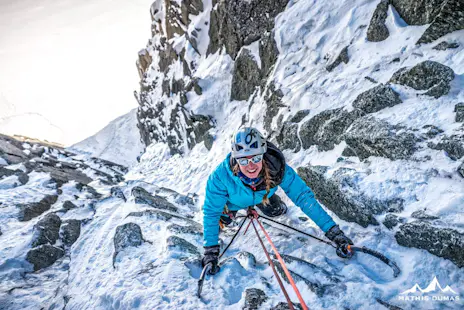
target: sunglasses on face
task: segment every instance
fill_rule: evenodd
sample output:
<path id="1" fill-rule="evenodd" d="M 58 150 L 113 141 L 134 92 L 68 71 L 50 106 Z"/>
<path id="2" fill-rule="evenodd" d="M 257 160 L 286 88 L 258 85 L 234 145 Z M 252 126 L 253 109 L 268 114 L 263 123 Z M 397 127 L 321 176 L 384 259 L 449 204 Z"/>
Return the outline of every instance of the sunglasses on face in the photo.
<path id="1" fill-rule="evenodd" d="M 256 155 L 249 159 L 245 157 L 243 158 L 238 158 L 237 161 L 241 166 L 246 166 L 251 162 L 255 164 L 257 164 L 262 161 L 263 157 L 263 155 L 261 154 L 257 155 Z"/>

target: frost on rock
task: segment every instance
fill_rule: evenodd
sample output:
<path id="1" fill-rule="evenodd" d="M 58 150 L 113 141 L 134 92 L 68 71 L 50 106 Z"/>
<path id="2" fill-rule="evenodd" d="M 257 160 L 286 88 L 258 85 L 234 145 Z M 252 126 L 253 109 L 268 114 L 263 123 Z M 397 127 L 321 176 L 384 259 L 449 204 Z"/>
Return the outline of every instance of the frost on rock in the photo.
<path id="1" fill-rule="evenodd" d="M 377 6 L 374 12 L 369 25 L 367 32 L 367 40 L 373 42 L 379 42 L 387 39 L 389 35 L 389 31 L 385 23 L 387 16 L 388 12 L 389 0 L 382 0 Z"/>
<path id="2" fill-rule="evenodd" d="M 42 219 L 34 226 L 34 232 L 32 244 L 32 247 L 36 247 L 40 245 L 47 244 L 54 245 L 57 240 L 58 240 L 59 236 L 59 232 L 61 224 L 61 219 L 56 214 L 50 213 L 52 214 L 48 214 Z"/>
<path id="3" fill-rule="evenodd" d="M 70 220 L 66 220 L 62 222 L 60 234 L 62 241 L 64 245 L 69 247 L 76 242 L 80 235 L 81 231 L 81 220 L 71 219 Z"/>
<path id="4" fill-rule="evenodd" d="M 178 208 L 164 198 L 159 196 L 154 196 L 149 193 L 144 189 L 141 187 L 136 186 L 132 190 L 132 195 L 133 195 L 135 199 L 135 203 L 142 204 L 146 204 L 155 208 L 156 208 L 173 212 L 177 212 Z"/>
<path id="5" fill-rule="evenodd" d="M 379 111 L 385 108 L 394 106 L 398 104 L 403 103 L 398 94 L 388 85 L 381 84 L 364 92 L 359 95 L 358 96 L 353 103 L 353 107 L 359 109 L 365 113 L 374 113 Z"/>
<path id="6" fill-rule="evenodd" d="M 117 254 L 126 248 L 140 246 L 144 241 L 142 233 L 140 226 L 134 223 L 126 223 L 126 224 L 118 226 L 115 233 L 113 241 L 114 241 L 114 245 L 115 251 L 113 257 L 113 265 L 114 265 Z"/>
<path id="7" fill-rule="evenodd" d="M 197 247 L 191 243 L 182 238 L 175 236 L 171 236 L 167 238 L 167 245 L 168 249 L 172 251 L 176 251 L 181 253 L 181 255 L 184 255 L 188 253 L 195 255 L 200 255 L 200 253 Z"/>
<path id="8" fill-rule="evenodd" d="M 399 212 L 403 210 L 404 201 L 399 198 L 394 198 L 386 200 L 381 200 L 369 197 L 359 190 L 358 185 L 351 179 L 362 177 L 362 174 L 347 168 L 339 168 L 330 178 L 325 175 L 329 167 L 319 166 L 298 167 L 298 173 L 313 191 L 316 198 L 339 217 L 344 220 L 357 223 L 364 227 L 371 225 L 380 225 L 374 216 L 386 212 Z"/>
<path id="9" fill-rule="evenodd" d="M 26 204 L 22 204 L 18 205 L 19 213 L 18 217 L 19 221 L 28 221 L 36 217 L 49 210 L 54 203 L 58 200 L 58 195 L 47 195 L 42 199 L 38 202 Z"/>
<path id="10" fill-rule="evenodd" d="M 409 247 L 413 247 L 426 250 L 432 254 L 450 260 L 460 268 L 464 267 L 464 233 L 458 231 L 454 229 L 444 228 L 434 226 L 430 223 L 423 221 L 415 221 L 415 222 L 404 224 L 400 226 L 400 230 L 394 235 L 399 245 Z"/>
<path id="11" fill-rule="evenodd" d="M 52 265 L 59 259 L 64 256 L 65 253 L 63 249 L 47 244 L 45 244 L 31 250 L 27 253 L 26 259 L 29 263 L 33 264 L 34 271 L 36 271 L 48 267 Z"/>
<path id="12" fill-rule="evenodd" d="M 258 309 L 261 305 L 263 303 L 268 299 L 264 291 L 261 290 L 257 288 L 250 288 L 245 290 L 245 303 L 243 308 L 241 309 L 246 310 L 253 310 Z"/>
<path id="13" fill-rule="evenodd" d="M 428 95 L 437 98 L 448 94 L 451 88 L 450 83 L 455 77 L 454 71 L 449 67 L 434 61 L 427 60 L 418 64 L 411 68 L 402 68 L 395 73 L 389 81 L 392 83 L 408 86 L 417 90 L 428 90 L 424 95 Z"/>

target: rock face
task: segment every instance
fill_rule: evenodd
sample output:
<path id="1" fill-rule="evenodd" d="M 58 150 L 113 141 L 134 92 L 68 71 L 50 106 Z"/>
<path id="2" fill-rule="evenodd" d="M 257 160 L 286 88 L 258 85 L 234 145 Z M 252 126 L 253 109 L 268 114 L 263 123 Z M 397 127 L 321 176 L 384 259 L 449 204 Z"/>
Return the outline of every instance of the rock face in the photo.
<path id="1" fill-rule="evenodd" d="M 459 102 L 461 103 L 456 104 L 455 109 L 456 114 L 455 121 L 458 122 L 464 122 L 464 102 Z"/>
<path id="2" fill-rule="evenodd" d="M 65 209 L 66 211 L 70 211 L 69 210 L 77 208 L 77 206 L 73 203 L 72 202 L 67 200 L 67 202 L 66 200 L 63 204 L 63 209 Z"/>
<path id="3" fill-rule="evenodd" d="M 353 169 L 341 168 L 334 172 L 331 178 L 326 177 L 326 173 L 329 167 L 321 166 L 298 167 L 298 173 L 313 191 L 317 199 L 338 216 L 346 221 L 355 222 L 364 227 L 371 225 L 379 225 L 378 221 L 375 219 L 375 215 L 387 212 L 398 212 L 403 210 L 404 200 L 396 198 L 384 201 L 369 197 L 362 193 L 355 182 L 352 182 L 353 179 L 363 177 Z"/>
<path id="4" fill-rule="evenodd" d="M 310 113 L 310 110 L 300 110 L 291 118 L 283 123 L 282 128 L 279 134 L 276 138 L 278 144 L 281 149 L 291 149 L 295 152 L 298 152 L 300 150 L 301 146 L 300 140 L 298 134 L 298 123 L 305 117 Z"/>
<path id="5" fill-rule="evenodd" d="M 280 108 L 285 107 L 285 106 L 282 102 L 283 93 L 280 89 L 276 89 L 275 84 L 271 83 L 269 87 L 267 88 L 265 97 L 265 101 L 267 106 L 264 121 L 264 129 L 270 132 L 271 130 L 271 126 L 273 118 L 278 114 Z"/>
<path id="6" fill-rule="evenodd" d="M 399 245 L 409 247 L 413 247 L 426 250 L 432 254 L 450 260 L 460 268 L 464 267 L 464 234 L 453 229 L 434 227 L 430 223 L 422 221 L 417 221 L 405 224 L 401 226 L 399 231 L 394 235 Z"/>
<path id="7" fill-rule="evenodd" d="M 200 255 L 200 253 L 197 248 L 197 247 L 192 244 L 184 239 L 176 236 L 169 236 L 167 240 L 167 245 L 168 249 L 172 250 L 176 250 L 182 253 L 189 253 L 195 255 Z"/>
<path id="8" fill-rule="evenodd" d="M 169 202 L 164 198 L 159 196 L 153 196 L 144 189 L 141 187 L 134 187 L 132 190 L 132 194 L 135 198 L 135 203 L 142 204 L 146 204 L 151 206 L 155 208 L 169 211 L 173 212 L 177 212 L 178 208 Z"/>
<path id="9" fill-rule="evenodd" d="M 461 131 L 457 133 L 450 136 L 445 136 L 437 143 L 433 143 L 431 142 L 426 145 L 433 149 L 445 151 L 447 156 L 454 160 L 458 160 L 464 156 L 464 135 Z"/>
<path id="10" fill-rule="evenodd" d="M 268 299 L 266 295 L 262 290 L 255 288 L 250 288 L 245 290 L 245 304 L 243 308 L 241 309 L 246 310 L 258 309 L 260 306 L 262 304 Z"/>
<path id="11" fill-rule="evenodd" d="M 389 35 L 389 31 L 385 24 L 386 19 L 388 10 L 389 0 L 382 0 L 377 6 L 374 12 L 369 25 L 367 32 L 367 40 L 373 42 L 379 42 L 385 40 Z"/>
<path id="12" fill-rule="evenodd" d="M 55 214 L 49 214 L 42 219 L 34 226 L 34 234 L 33 238 L 32 247 L 36 247 L 40 245 L 47 244 L 54 245 L 57 240 L 58 240 L 59 236 L 59 232 L 61 224 L 61 219 Z"/>
<path id="13" fill-rule="evenodd" d="M 326 68 L 326 70 L 330 72 L 343 62 L 343 63 L 347 64 L 349 62 L 348 47 L 347 45 L 346 47 L 342 49 L 340 53 L 334 61 L 333 63 L 329 64 Z"/>
<path id="14" fill-rule="evenodd" d="M 260 70 L 252 53 L 247 49 L 242 49 L 239 55 L 238 55 L 234 64 L 234 69 L 231 92 L 231 100 L 247 100 L 255 90 L 255 89 L 260 83 Z"/>
<path id="15" fill-rule="evenodd" d="M 412 131 L 401 126 L 395 126 L 383 121 L 370 116 L 366 116 L 355 121 L 345 135 L 345 141 L 352 151 L 362 160 L 366 159 L 370 156 L 376 156 L 385 157 L 393 160 L 410 158 L 418 148 L 416 145 L 420 140 Z"/>
<path id="16" fill-rule="evenodd" d="M 72 220 L 67 220 L 62 223 L 60 234 L 64 245 L 69 247 L 76 242 L 80 235 L 81 229 L 81 222 L 80 220 L 70 219 Z"/>
<path id="17" fill-rule="evenodd" d="M 392 229 L 398 225 L 400 223 L 404 221 L 404 220 L 393 214 L 387 214 L 383 222 L 383 223 L 388 229 Z"/>
<path id="18" fill-rule="evenodd" d="M 0 156 L 7 161 L 8 164 L 17 164 L 27 160 L 27 156 L 25 154 L 22 150 L 20 145 L 14 143 L 11 139 L 7 139 L 5 136 L 1 135 L 0 138 Z"/>
<path id="19" fill-rule="evenodd" d="M 357 97 L 353 103 L 353 107 L 359 109 L 365 113 L 374 113 L 379 111 L 385 108 L 394 106 L 402 102 L 398 94 L 390 87 L 387 85 L 381 84 L 377 86 L 362 93 Z"/>
<path id="20" fill-rule="evenodd" d="M 223 45 L 227 53 L 234 59 L 235 59 L 242 46 L 248 45 L 255 41 L 259 40 L 267 32 L 271 32 L 274 27 L 274 21 L 276 16 L 280 13 L 285 10 L 288 0 L 273 0 L 257 1 L 240 0 L 236 1 L 219 1 L 218 6 L 211 11 L 209 32 L 210 42 L 208 47 L 207 54 L 214 54 Z"/>
<path id="21" fill-rule="evenodd" d="M 34 203 L 19 205 L 18 206 L 20 210 L 19 213 L 18 217 L 19 221 L 28 221 L 40 215 L 51 208 L 51 204 L 52 205 L 57 201 L 58 197 L 57 195 L 48 195 L 38 202 Z"/>
<path id="22" fill-rule="evenodd" d="M 420 0 L 416 1 L 400 0 L 390 0 L 390 2 L 395 8 L 398 12 L 402 19 L 409 25 L 423 25 L 431 23 L 435 17 L 439 14 L 442 3 L 446 0 Z"/>
<path id="23" fill-rule="evenodd" d="M 459 167 L 458 169 L 458 173 L 464 178 L 464 161 Z"/>
<path id="24" fill-rule="evenodd" d="M 455 77 L 454 71 L 450 68 L 437 62 L 428 60 L 420 63 L 410 69 L 404 68 L 401 69 L 394 74 L 390 80 L 390 82 L 411 87 L 417 90 L 428 90 L 423 94 L 438 98 L 449 93 L 450 87 L 450 83 Z"/>
<path id="25" fill-rule="evenodd" d="M 326 110 L 313 117 L 301 125 L 299 133 L 303 148 L 307 149 L 313 145 L 317 145 L 319 150 L 323 151 L 327 151 L 332 149 L 343 140 L 343 135 L 346 131 L 356 119 L 363 115 L 363 112 L 357 109 L 350 112 L 345 111 L 341 108 L 337 109 L 331 110 Z"/>
<path id="26" fill-rule="evenodd" d="M 455 49 L 459 47 L 459 44 L 454 42 L 448 42 L 445 41 L 441 42 L 435 46 L 434 45 L 433 49 L 443 51 L 449 49 Z"/>
<path id="27" fill-rule="evenodd" d="M 35 271 L 48 267 L 52 265 L 59 259 L 64 256 L 65 252 L 60 248 L 47 244 L 45 244 L 31 250 L 27 253 L 26 259 L 29 263 L 33 264 L 34 270 Z"/>
<path id="28" fill-rule="evenodd" d="M 142 232 L 140 226 L 134 223 L 127 223 L 117 227 L 116 232 L 114 236 L 115 255 L 124 249 L 128 247 L 134 247 L 139 246 L 143 243 L 144 239 L 143 240 Z"/>
<path id="29" fill-rule="evenodd" d="M 446 0 L 443 4 L 439 13 L 434 19 L 431 24 L 426 30 L 416 44 L 429 43 L 451 32 L 464 29 L 464 4 L 462 0 Z"/>

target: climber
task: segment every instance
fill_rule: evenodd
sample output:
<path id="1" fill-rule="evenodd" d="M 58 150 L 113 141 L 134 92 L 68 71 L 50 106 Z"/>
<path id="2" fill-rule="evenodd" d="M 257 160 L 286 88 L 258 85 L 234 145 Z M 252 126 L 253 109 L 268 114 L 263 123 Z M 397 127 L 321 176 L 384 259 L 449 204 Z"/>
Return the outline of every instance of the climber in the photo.
<path id="1" fill-rule="evenodd" d="M 233 220 L 238 210 L 245 209 L 250 206 L 255 206 L 265 215 L 271 217 L 279 216 L 286 213 L 287 207 L 276 194 L 277 186 L 281 187 L 290 199 L 308 216 L 316 223 L 329 239 L 337 245 L 337 255 L 343 258 L 350 258 L 353 254 L 346 248 L 353 243 L 326 212 L 322 208 L 315 198 L 311 190 L 290 166 L 285 163 L 285 159 L 281 151 L 274 145 L 266 140 L 257 129 L 250 127 L 241 127 L 232 137 L 231 146 L 232 150 L 221 164 L 216 168 L 207 181 L 205 199 L 203 208 L 204 216 L 203 220 L 204 230 L 204 255 L 202 261 L 203 268 L 207 263 L 213 263 L 209 273 L 214 274 L 219 271 L 218 260 L 220 249 L 218 242 L 219 229 L 230 224 Z"/>

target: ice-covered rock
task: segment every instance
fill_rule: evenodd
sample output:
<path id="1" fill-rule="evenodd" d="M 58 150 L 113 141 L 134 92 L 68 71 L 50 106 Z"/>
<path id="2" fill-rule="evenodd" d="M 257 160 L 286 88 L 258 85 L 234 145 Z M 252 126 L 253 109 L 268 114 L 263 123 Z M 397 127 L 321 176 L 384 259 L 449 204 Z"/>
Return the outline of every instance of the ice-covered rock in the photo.
<path id="1" fill-rule="evenodd" d="M 245 303 L 243 308 L 241 309 L 246 310 L 258 309 L 261 305 L 263 303 L 268 299 L 265 293 L 265 292 L 260 289 L 256 288 L 250 288 L 245 290 Z"/>
<path id="2" fill-rule="evenodd" d="M 65 252 L 64 250 L 58 247 L 49 244 L 45 244 L 31 250 L 27 254 L 26 259 L 29 263 L 33 264 L 34 271 L 36 271 L 48 267 L 52 265 L 59 259 L 64 256 Z"/>
<path id="3" fill-rule="evenodd" d="M 326 65 L 326 70 L 330 72 L 332 71 L 343 62 L 343 63 L 347 64 L 349 61 L 349 57 L 348 50 L 349 46 L 347 46 L 342 49 L 337 57 L 332 63 L 327 66 Z"/>
<path id="4" fill-rule="evenodd" d="M 359 95 L 352 104 L 354 108 L 359 109 L 365 113 L 374 113 L 379 111 L 385 108 L 394 106 L 398 104 L 403 103 L 398 94 L 388 85 L 381 84 L 364 92 Z"/>
<path id="5" fill-rule="evenodd" d="M 387 16 L 388 12 L 389 0 L 382 0 L 377 6 L 374 12 L 369 25 L 367 32 L 367 40 L 373 42 L 379 42 L 385 40 L 389 35 L 389 31 L 385 23 Z"/>
<path id="6" fill-rule="evenodd" d="M 27 204 L 22 204 L 18 205 L 19 211 L 18 217 L 19 221 L 28 221 L 40 215 L 46 211 L 48 211 L 51 207 L 58 199 L 58 195 L 47 195 L 42 199 L 38 202 L 31 203 Z"/>
<path id="7" fill-rule="evenodd" d="M 80 235 L 81 231 L 81 220 L 71 219 L 70 220 L 66 220 L 62 222 L 60 233 L 61 239 L 64 245 L 69 247 L 76 242 Z"/>
<path id="8" fill-rule="evenodd" d="M 33 234 L 32 247 L 36 247 L 40 245 L 47 244 L 54 245 L 57 240 L 58 240 L 61 223 L 62 223 L 60 217 L 55 214 L 52 213 L 48 214 L 35 225 Z"/>
<path id="9" fill-rule="evenodd" d="M 156 196 L 157 195 L 154 196 L 147 192 L 144 188 L 137 186 L 133 188 L 131 192 L 135 199 L 135 203 L 142 204 L 146 204 L 155 208 L 156 208 L 173 212 L 177 212 L 178 208 L 171 203 L 167 201 L 164 197 Z"/>

